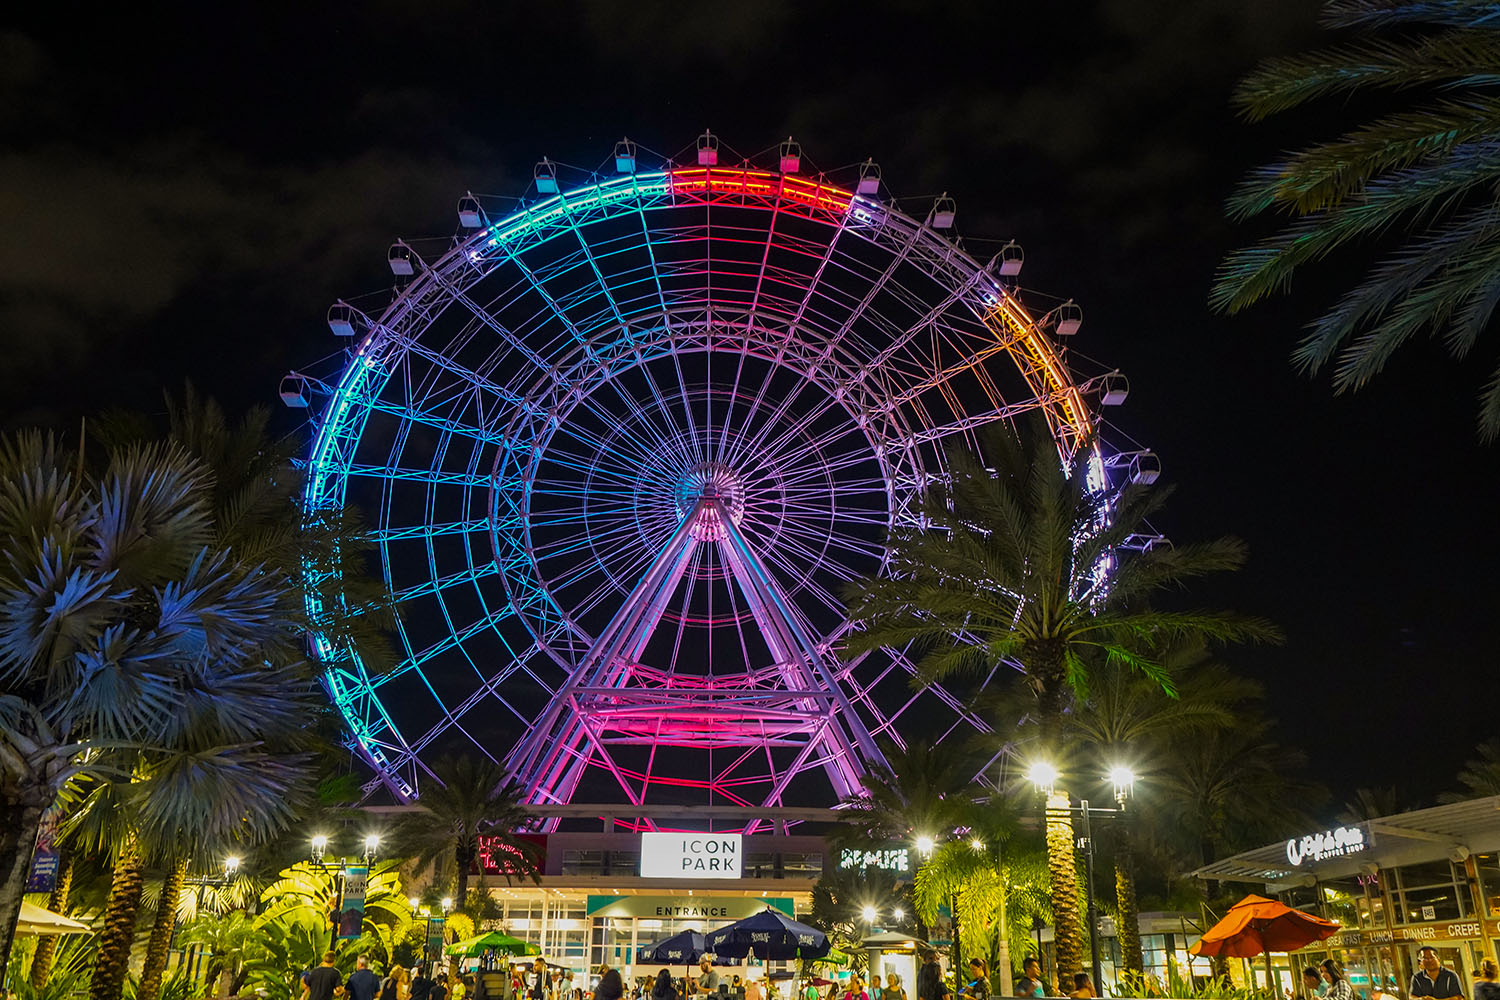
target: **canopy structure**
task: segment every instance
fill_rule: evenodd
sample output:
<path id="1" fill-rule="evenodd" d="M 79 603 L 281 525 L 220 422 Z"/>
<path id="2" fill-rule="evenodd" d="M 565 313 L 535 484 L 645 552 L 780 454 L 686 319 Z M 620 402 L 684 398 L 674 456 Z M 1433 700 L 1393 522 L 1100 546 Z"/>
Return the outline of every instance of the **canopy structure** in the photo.
<path id="1" fill-rule="evenodd" d="M 753 951 L 757 958 L 782 960 L 795 958 L 816 959 L 825 957 L 831 948 L 827 935 L 813 927 L 797 922 L 776 909 L 768 908 L 759 913 L 711 931 L 706 936 L 709 951 L 717 955 L 743 959 Z"/>
<path id="2" fill-rule="evenodd" d="M 1336 933 L 1341 929 L 1339 924 L 1289 907 L 1279 902 L 1251 894 L 1237 903 L 1189 949 L 1194 954 L 1207 957 L 1220 956 L 1245 958 L 1273 952 L 1291 952 Z"/>
<path id="3" fill-rule="evenodd" d="M 84 924 L 36 905 L 22 901 L 19 919 L 15 934 L 37 936 L 76 933 L 91 933 L 92 929 Z"/>
<path id="4" fill-rule="evenodd" d="M 478 957 L 491 949 L 498 954 L 517 956 L 537 955 L 541 952 L 539 947 L 498 931 L 492 931 L 475 937 L 455 942 L 445 949 L 447 955 L 462 957 Z"/>

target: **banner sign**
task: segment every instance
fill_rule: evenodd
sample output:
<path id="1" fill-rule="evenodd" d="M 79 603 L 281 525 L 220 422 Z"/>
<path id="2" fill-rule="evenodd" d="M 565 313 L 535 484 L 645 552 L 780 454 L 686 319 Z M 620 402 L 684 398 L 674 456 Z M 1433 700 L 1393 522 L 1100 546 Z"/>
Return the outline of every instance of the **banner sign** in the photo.
<path id="1" fill-rule="evenodd" d="M 446 920 L 446 916 L 436 916 L 429 918 L 427 926 L 427 939 L 426 954 L 428 958 L 434 960 L 441 956 L 444 943 L 444 936 Z"/>
<path id="2" fill-rule="evenodd" d="M 361 937 L 369 870 L 367 866 L 350 866 L 345 869 L 343 890 L 338 923 L 338 936 L 341 940 Z"/>
<path id="3" fill-rule="evenodd" d="M 24 891 L 30 893 L 50 893 L 55 890 L 60 861 L 60 852 L 56 844 L 56 833 L 61 811 L 53 806 L 43 813 L 39 826 Z"/>
<path id="4" fill-rule="evenodd" d="M 794 900 L 789 897 L 705 897 L 588 895 L 587 916 L 620 917 L 716 921 L 731 921 L 746 918 L 771 907 L 794 919 Z"/>
<path id="5" fill-rule="evenodd" d="M 740 879 L 742 870 L 742 834 L 642 833 L 641 838 L 640 876 L 645 878 Z"/>

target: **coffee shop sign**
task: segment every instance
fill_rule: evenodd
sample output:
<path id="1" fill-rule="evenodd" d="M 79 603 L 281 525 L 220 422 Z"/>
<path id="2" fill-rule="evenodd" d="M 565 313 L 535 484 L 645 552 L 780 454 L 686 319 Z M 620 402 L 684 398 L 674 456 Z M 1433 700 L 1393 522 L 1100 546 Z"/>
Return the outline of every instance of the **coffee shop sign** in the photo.
<path id="1" fill-rule="evenodd" d="M 1367 845 L 1363 828 L 1357 827 L 1336 827 L 1331 830 L 1288 840 L 1286 846 L 1287 859 L 1296 867 L 1306 861 L 1321 861 L 1326 858 L 1343 856 L 1363 851 Z"/>

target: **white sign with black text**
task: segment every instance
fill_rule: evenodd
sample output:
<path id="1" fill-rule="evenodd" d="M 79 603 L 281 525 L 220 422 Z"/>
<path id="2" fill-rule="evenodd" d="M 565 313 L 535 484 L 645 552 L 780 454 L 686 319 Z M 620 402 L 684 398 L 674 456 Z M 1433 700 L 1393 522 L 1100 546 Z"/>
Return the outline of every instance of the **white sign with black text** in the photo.
<path id="1" fill-rule="evenodd" d="M 690 878 L 739 879 L 742 871 L 743 837 L 738 834 L 669 833 L 642 833 L 640 875 L 644 878 Z"/>

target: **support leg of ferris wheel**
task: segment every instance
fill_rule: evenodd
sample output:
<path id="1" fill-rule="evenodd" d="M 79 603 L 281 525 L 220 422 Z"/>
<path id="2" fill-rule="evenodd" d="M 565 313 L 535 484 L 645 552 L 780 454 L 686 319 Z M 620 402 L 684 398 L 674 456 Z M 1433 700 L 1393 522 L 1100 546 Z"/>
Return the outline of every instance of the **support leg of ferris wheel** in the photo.
<path id="1" fill-rule="evenodd" d="M 557 690 L 542 715 L 512 753 L 508 763 L 528 802 L 567 802 L 589 756 L 585 746 L 584 719 L 567 714 L 574 709 L 576 692 L 581 688 L 614 686 L 627 665 L 639 656 L 666 607 L 696 549 L 695 521 L 705 502 L 700 501 L 651 564 L 565 684 Z M 634 804 L 640 804 L 638 794 L 622 779 L 621 786 Z M 576 771 L 569 781 L 563 778 L 564 770 Z"/>
<path id="2" fill-rule="evenodd" d="M 827 657 L 718 498 L 702 497 L 652 563 L 567 684 L 556 693 L 551 704 L 513 757 L 513 769 L 530 801 L 568 802 L 596 752 L 613 773 L 632 803 L 640 804 L 642 795 L 614 765 L 588 712 L 579 705 L 579 692 L 618 687 L 631 665 L 642 655 L 698 545 L 716 543 L 779 665 L 787 691 L 828 691 L 834 704 L 824 707 L 809 701 L 801 704 L 803 712 L 822 716 L 821 725 L 789 769 L 778 776 L 763 805 L 776 805 L 790 780 L 813 760 L 824 768 L 836 793 L 843 798 L 858 789 L 865 764 L 883 763 L 883 757 L 841 686 Z M 628 699 L 628 689 L 620 688 L 622 698 Z"/>

